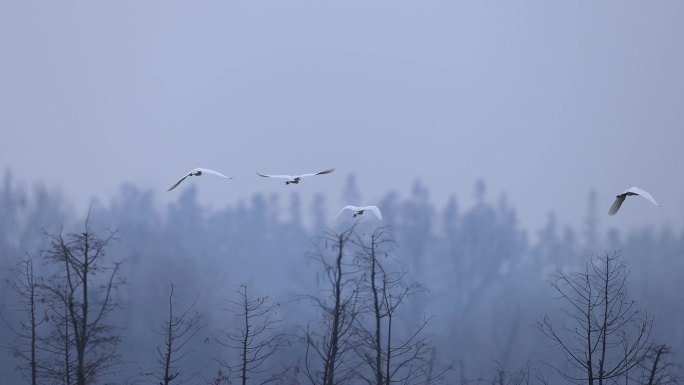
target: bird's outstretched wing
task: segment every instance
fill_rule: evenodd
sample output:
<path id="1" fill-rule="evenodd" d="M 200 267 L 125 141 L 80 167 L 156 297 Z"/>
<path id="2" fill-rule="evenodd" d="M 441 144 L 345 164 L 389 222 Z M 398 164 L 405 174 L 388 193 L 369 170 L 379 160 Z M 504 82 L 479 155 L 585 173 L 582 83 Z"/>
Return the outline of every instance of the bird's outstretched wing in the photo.
<path id="1" fill-rule="evenodd" d="M 374 213 L 378 220 L 382 220 L 382 215 L 378 207 L 376 206 L 368 206 L 362 209 L 367 210 L 368 210 Z"/>
<path id="2" fill-rule="evenodd" d="M 348 210 L 352 210 L 353 212 L 366 211 L 371 211 L 375 215 L 378 220 L 382 220 L 382 215 L 378 207 L 376 206 L 359 206 L 347 205 L 341 209 L 335 217 L 336 219 L 341 215 L 343 211 Z"/>
<path id="3" fill-rule="evenodd" d="M 228 176 L 227 176 L 214 170 L 203 168 L 198 167 L 193 170 L 193 172 L 197 171 L 201 171 L 203 173 L 211 174 L 219 176 L 224 178 L 231 179 L 233 178 Z"/>
<path id="4" fill-rule="evenodd" d="M 658 204 L 651 194 L 637 187 L 632 187 L 628 189 L 622 194 L 630 192 L 638 195 L 644 198 L 653 204 L 660 207 L 660 204 Z"/>
<path id="5" fill-rule="evenodd" d="M 355 206 L 351 205 L 347 205 L 340 210 L 335 217 L 335 219 L 336 219 L 341 215 L 343 211 L 347 210 L 358 211 L 359 208 Z"/>
<path id="6" fill-rule="evenodd" d="M 170 191 L 174 189 L 182 182 L 187 178 L 191 176 L 197 172 L 200 172 L 204 174 L 211 174 L 219 176 L 224 178 L 231 179 L 233 177 L 229 177 L 214 170 L 205 168 L 197 167 L 184 175 L 186 176 L 183 177 L 166 191 Z"/>
<path id="7" fill-rule="evenodd" d="M 631 187 L 620 194 L 616 196 L 616 198 L 613 204 L 609 210 L 609 215 L 614 215 L 620 208 L 627 196 L 632 195 L 637 195 L 642 197 L 660 208 L 660 206 L 651 194 L 637 187 Z"/>
<path id="8" fill-rule="evenodd" d="M 174 184 L 174 185 L 170 187 L 167 191 L 170 191 L 174 189 L 189 176 L 190 176 L 190 173 L 188 173 Z"/>
<path id="9" fill-rule="evenodd" d="M 621 194 L 617 196 L 614 202 L 611 206 L 608 213 L 609 215 L 613 215 L 617 213 L 625 199 L 626 199 L 626 195 Z"/>
<path id="10" fill-rule="evenodd" d="M 256 174 L 262 177 L 276 178 L 287 179 L 293 179 L 293 176 L 287 175 L 271 175 L 258 173 Z"/>
<path id="11" fill-rule="evenodd" d="M 318 175 L 328 174 L 333 172 L 334 170 L 335 172 L 335 168 L 331 168 L 320 172 L 315 173 L 311 173 L 299 175 L 294 176 L 297 177 L 301 178 Z"/>

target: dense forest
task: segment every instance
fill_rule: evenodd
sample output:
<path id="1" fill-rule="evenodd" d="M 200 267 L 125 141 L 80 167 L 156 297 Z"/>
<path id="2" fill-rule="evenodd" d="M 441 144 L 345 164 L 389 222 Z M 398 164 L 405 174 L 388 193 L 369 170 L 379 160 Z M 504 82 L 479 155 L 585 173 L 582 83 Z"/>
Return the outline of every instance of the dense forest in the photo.
<path id="1" fill-rule="evenodd" d="M 258 194 L 233 206 L 211 210 L 198 201 L 196 184 L 182 185 L 176 201 L 164 208 L 157 200 L 157 192 L 145 191 L 127 183 L 110 202 L 93 201 L 87 215 L 76 215 L 68 199 L 44 186 L 27 188 L 7 171 L 0 186 L 0 256 L 2 279 L 0 344 L 4 347 L 0 368 L 3 384 L 365 384 L 539 384 L 543 383 L 612 384 L 665 384 L 679 381 L 684 343 L 684 230 L 662 227 L 621 232 L 599 226 L 604 211 L 595 194 L 588 190 L 585 220 L 578 229 L 564 224 L 551 213 L 541 229 L 522 229 L 518 223 L 518 213 L 504 195 L 492 198 L 483 180 L 474 185 L 475 205 L 463 208 L 455 195 L 441 208 L 431 202 L 428 187 L 416 181 L 409 197 L 388 190 L 378 203 L 384 220 L 365 216 L 335 220 L 329 208 L 341 202 L 363 202 L 351 174 L 340 197 L 317 196 L 309 202 L 302 201 L 294 188 L 283 197 Z"/>

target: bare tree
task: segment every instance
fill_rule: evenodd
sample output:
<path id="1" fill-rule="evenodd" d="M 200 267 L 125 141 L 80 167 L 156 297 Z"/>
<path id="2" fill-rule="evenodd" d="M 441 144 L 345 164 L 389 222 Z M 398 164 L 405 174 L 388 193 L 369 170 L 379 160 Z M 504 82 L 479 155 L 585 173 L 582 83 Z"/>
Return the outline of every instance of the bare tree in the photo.
<path id="1" fill-rule="evenodd" d="M 309 256 L 322 265 L 322 274 L 318 278 L 325 286 L 318 294 L 306 296 L 322 311 L 321 329 L 312 329 L 309 325 L 303 332 L 303 339 L 306 347 L 304 361 L 304 371 L 311 384 L 334 385 L 346 382 L 355 376 L 355 365 L 352 355 L 355 345 L 354 323 L 357 316 L 358 280 L 356 269 L 351 262 L 345 260 L 345 249 L 354 233 L 355 225 L 339 233 L 328 232 L 314 244 L 314 249 Z"/>
<path id="2" fill-rule="evenodd" d="M 119 263 L 108 264 L 105 257 L 108 245 L 115 235 L 111 230 L 104 239 L 91 230 L 86 219 L 84 230 L 79 233 L 71 233 L 63 236 L 61 232 L 49 236 L 50 248 L 46 254 L 47 261 L 56 265 L 59 269 L 49 284 L 50 290 L 55 296 L 63 299 L 66 309 L 64 320 L 65 328 L 64 344 L 67 348 L 65 354 L 68 358 L 73 350 L 74 368 L 73 377 L 76 385 L 85 385 L 94 383 L 97 377 L 103 374 L 105 370 L 117 361 L 116 346 L 120 340 L 119 336 L 114 334 L 114 327 L 105 322 L 116 307 L 112 294 L 122 282 L 119 276 Z M 66 383 L 71 383 L 69 374 Z M 67 370 L 72 366 L 67 362 Z"/>
<path id="3" fill-rule="evenodd" d="M 465 372 L 465 368 L 462 362 L 459 363 L 460 368 L 460 373 L 459 384 L 464 385 L 548 385 L 550 382 L 539 369 L 533 367 L 528 364 L 524 367 L 512 371 L 506 370 L 500 362 L 496 361 L 496 368 L 491 373 L 472 378 L 468 377 Z"/>
<path id="4" fill-rule="evenodd" d="M 394 243 L 389 234 L 383 227 L 372 232 L 369 242 L 358 236 L 356 243 L 359 248 L 357 262 L 362 272 L 363 290 L 370 295 L 364 302 L 365 308 L 364 314 L 370 314 L 370 325 L 361 317 L 357 317 L 356 332 L 362 343 L 357 346 L 357 352 L 373 373 L 372 378 L 360 373 L 360 377 L 370 384 L 387 385 L 392 383 L 407 384 L 424 384 L 437 382 L 449 368 L 435 371 L 435 351 L 424 332 L 430 319 L 422 319 L 414 330 L 405 333 L 404 338 L 397 338 L 396 321 L 397 312 L 405 299 L 424 290 L 419 283 L 405 284 L 406 272 L 389 270 L 379 257 L 389 257 L 386 247 Z"/>
<path id="5" fill-rule="evenodd" d="M 385 376 L 383 362 L 382 322 L 387 313 L 384 307 L 384 294 L 387 288 L 384 284 L 379 287 L 377 282 L 379 273 L 383 275 L 381 281 L 385 282 L 386 274 L 384 270 L 377 259 L 377 255 L 383 252 L 377 249 L 384 244 L 391 242 L 391 240 L 384 231 L 377 229 L 371 236 L 370 245 L 366 245 L 360 238 L 357 242 L 361 249 L 360 258 L 360 263 L 363 269 L 369 270 L 368 275 L 364 281 L 369 280 L 368 290 L 370 291 L 372 302 L 367 306 L 372 314 L 374 323 L 372 329 L 366 328 L 360 321 L 357 333 L 359 333 L 364 344 L 359 345 L 360 354 L 362 358 L 370 367 L 373 373 L 374 381 L 362 375 L 362 377 L 366 382 L 380 385 L 385 382 Z"/>
<path id="6" fill-rule="evenodd" d="M 495 385 L 530 385 L 535 384 L 544 385 L 549 384 L 547 380 L 538 369 L 533 368 L 529 366 L 513 371 L 506 371 L 500 362 L 496 362 L 497 366 L 493 376 L 489 379 L 481 380 L 477 383 L 481 381 L 486 384 Z"/>
<path id="7" fill-rule="evenodd" d="M 163 345 L 157 348 L 158 361 L 160 373 L 149 373 L 159 380 L 160 385 L 168 385 L 175 380 L 179 384 L 185 382 L 179 377 L 180 371 L 178 364 L 191 350 L 186 349 L 186 345 L 191 341 L 202 328 L 201 317 L 198 313 L 191 314 L 195 304 L 194 302 L 178 315 L 174 311 L 176 305 L 173 299 L 174 293 L 174 285 L 171 284 L 169 299 L 169 311 L 167 320 L 163 323 L 162 332 L 164 339 Z"/>
<path id="8" fill-rule="evenodd" d="M 42 341 L 44 348 L 49 354 L 51 359 L 45 360 L 43 367 L 45 377 L 55 383 L 70 385 L 74 382 L 74 362 L 72 353 L 74 341 L 70 333 L 69 304 L 65 284 L 62 280 L 54 281 L 54 280 L 49 283 L 42 285 L 42 301 L 46 303 L 49 309 L 49 313 L 46 317 L 50 322 L 52 326 L 49 335 L 45 336 Z"/>
<path id="9" fill-rule="evenodd" d="M 18 264 L 17 268 L 12 270 L 13 278 L 10 284 L 19 296 L 20 301 L 17 305 L 19 312 L 24 314 L 17 329 L 1 314 L 3 321 L 16 337 L 9 349 L 14 356 L 18 358 L 23 362 L 16 367 L 31 385 L 36 385 L 38 380 L 39 365 L 38 352 L 38 343 L 39 337 L 36 329 L 44 322 L 44 318 L 38 315 L 39 288 L 43 279 L 35 276 L 32 257 L 27 253 L 24 259 Z"/>
<path id="10" fill-rule="evenodd" d="M 672 354 L 672 350 L 667 344 L 659 344 L 651 347 L 644 361 L 639 363 L 638 367 L 633 370 L 637 375 L 626 375 L 626 384 L 632 383 L 642 385 L 659 385 L 678 384 L 682 379 L 679 373 L 681 370 L 681 366 L 673 363 L 671 358 Z"/>
<path id="11" fill-rule="evenodd" d="M 573 370 L 552 366 L 565 378 L 576 383 L 603 384 L 621 377 L 646 359 L 653 345 L 650 338 L 652 319 L 640 312 L 636 307 L 636 303 L 627 298 L 625 285 L 628 274 L 626 266 L 617 252 L 601 257 L 594 257 L 582 272 L 569 275 L 558 274 L 550 284 L 568 306 L 562 309 L 572 321 L 571 326 L 556 327 L 548 315 L 538 323 L 539 329 L 561 349 Z"/>
<path id="12" fill-rule="evenodd" d="M 436 383 L 447 370 L 435 370 L 435 350 L 430 346 L 428 337 L 423 334 L 429 320 L 422 319 L 415 329 L 399 338 L 395 323 L 398 310 L 406 298 L 422 290 L 419 284 L 404 284 L 405 272 L 388 272 L 378 258 L 388 253 L 383 248 L 393 242 L 385 229 L 378 229 L 372 235 L 368 244 L 360 237 L 355 237 L 354 226 L 340 233 L 328 233 L 319 240 L 311 256 L 323 266 L 323 280 L 326 286 L 317 296 L 309 296 L 324 314 L 322 331 L 313 331 L 309 325 L 305 333 L 306 350 L 305 361 L 305 373 L 312 384 L 333 385 L 358 377 L 370 384 L 382 384 L 399 383 L 405 384 Z M 353 264 L 345 257 L 349 245 L 354 246 L 357 256 Z M 312 364 L 314 360 L 319 361 L 323 369 L 316 370 Z M 370 371 L 370 375 L 360 369 L 363 362 Z M 371 321 L 365 320 L 362 314 L 370 314 Z"/>
<path id="13" fill-rule="evenodd" d="M 240 321 L 241 325 L 236 332 L 226 334 L 220 338 L 212 339 L 221 345 L 238 351 L 238 361 L 219 360 L 219 363 L 230 371 L 238 373 L 242 385 L 247 385 L 250 379 L 261 385 L 270 383 L 279 380 L 289 368 L 273 371 L 273 367 L 268 364 L 273 355 L 282 348 L 289 346 L 289 342 L 284 338 L 284 334 L 276 331 L 278 324 L 282 321 L 276 317 L 278 305 L 272 303 L 268 296 L 258 297 L 249 297 L 248 288 L 246 284 L 240 284 L 237 291 L 240 300 L 230 301 L 234 306 L 233 313 Z"/>

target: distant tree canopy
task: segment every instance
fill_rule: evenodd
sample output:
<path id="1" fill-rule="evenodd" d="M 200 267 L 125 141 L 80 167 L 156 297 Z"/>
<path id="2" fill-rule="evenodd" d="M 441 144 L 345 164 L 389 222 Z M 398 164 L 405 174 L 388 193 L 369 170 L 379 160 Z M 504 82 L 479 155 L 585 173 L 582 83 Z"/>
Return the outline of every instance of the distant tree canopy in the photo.
<path id="1" fill-rule="evenodd" d="M 483 180 L 473 185 L 474 205 L 464 206 L 455 194 L 440 208 L 431 200 L 428 186 L 416 180 L 408 197 L 389 190 L 376 201 L 385 218 L 380 224 L 363 216 L 356 231 L 369 236 L 379 225 L 386 226 L 395 242 L 392 252 L 410 282 L 421 282 L 427 295 L 406 299 L 404 312 L 396 318 L 404 333 L 425 316 L 436 315 L 425 330 L 435 338 L 435 354 L 448 362 L 464 362 L 463 370 L 479 375 L 497 361 L 502 373 L 508 373 L 546 355 L 544 336 L 532 327 L 542 312 L 558 318 L 546 280 L 555 272 L 570 273 L 583 267 L 589 256 L 619 249 L 630 267 L 630 291 L 656 320 L 652 335 L 658 346 L 669 345 L 661 352 L 684 352 L 684 309 L 681 305 L 681 273 L 684 269 L 684 231 L 669 227 L 622 232 L 614 229 L 602 232 L 596 211 L 596 194 L 588 195 L 586 221 L 578 228 L 566 225 L 552 213 L 542 229 L 522 229 L 513 203 L 502 196 L 493 200 Z M 237 283 L 245 283 L 256 296 L 268 296 L 278 303 L 283 332 L 292 333 L 320 315 L 310 307 L 292 303 L 292 298 L 303 293 L 317 293 L 316 266 L 305 257 L 315 237 L 342 226 L 331 210 L 338 200 L 359 197 L 354 178 L 350 176 L 344 191 L 333 197 L 318 195 L 309 203 L 297 195 L 266 195 L 258 193 L 243 201 L 214 210 L 199 202 L 196 185 L 190 184 L 178 191 L 177 200 L 166 206 L 160 204 L 157 193 L 125 183 L 110 201 L 94 201 L 91 207 L 91 228 L 115 228 L 122 241 L 108 244 L 108 258 L 123 262 L 117 272 L 129 283 L 115 292 L 117 308 L 108 319 L 112 325 L 126 325 L 116 351 L 125 361 L 149 363 L 143 367 L 153 367 L 159 336 L 154 333 L 165 320 L 159 316 L 168 314 L 169 281 L 177 286 L 178 303 L 193 303 L 211 331 L 226 326 L 224 315 L 216 316 L 218 306 L 231 296 Z M 5 269 L 17 265 L 26 253 L 37 255 L 51 246 L 45 234 L 78 232 L 84 221 L 65 197 L 43 186 L 25 188 L 7 171 L 0 182 L 0 261 Z M 214 345 L 200 343 L 187 345 L 198 353 L 189 355 L 184 364 L 200 367 L 222 354 Z M 301 346 L 295 345 L 273 355 L 277 362 L 304 355 Z M 14 373 L 15 360 L 0 360 L 0 373 Z M 52 271 L 34 260 L 35 274 L 47 277 Z M 0 344 L 8 344 L 14 338 L 7 329 L 0 328 Z M 3 304 L 16 303 L 18 298 L 3 287 Z M 128 379 L 137 373 L 129 368 Z M 648 357 L 658 357 L 656 349 Z M 7 322 L 15 321 L 10 313 Z"/>

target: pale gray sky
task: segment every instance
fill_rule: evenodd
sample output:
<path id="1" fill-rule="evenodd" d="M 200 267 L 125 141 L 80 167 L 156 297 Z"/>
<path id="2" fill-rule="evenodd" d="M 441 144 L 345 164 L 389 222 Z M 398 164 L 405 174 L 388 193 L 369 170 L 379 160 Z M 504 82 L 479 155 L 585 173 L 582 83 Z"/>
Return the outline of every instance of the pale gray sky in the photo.
<path id="1" fill-rule="evenodd" d="M 336 167 L 338 172 L 293 186 L 306 198 L 319 190 L 338 198 L 347 174 L 355 171 L 365 201 L 353 203 L 373 204 L 390 188 L 407 195 L 414 180 L 420 178 L 440 205 L 455 191 L 462 207 L 471 205 L 475 180 L 483 177 L 493 200 L 504 191 L 525 227 L 540 227 L 550 210 L 563 222 L 580 223 L 589 189 L 597 188 L 602 211 L 607 211 L 615 194 L 634 184 L 652 193 L 664 206 L 657 210 L 644 201 L 628 201 L 617 217 L 602 216 L 602 225 L 629 228 L 643 224 L 684 224 L 684 180 L 678 168 L 684 163 L 684 2 L 679 0 L 578 2 L 524 1 L 223 1 L 0 1 L 0 167 L 12 169 L 21 181 L 55 186 L 82 208 L 92 196 L 106 201 L 127 181 L 158 191 L 163 203 L 178 196 L 164 190 L 194 166 L 211 167 L 237 178 L 233 181 L 201 179 L 200 198 L 217 208 L 259 192 L 287 191 L 282 182 L 258 178 L 253 172 L 298 173 Z"/>

